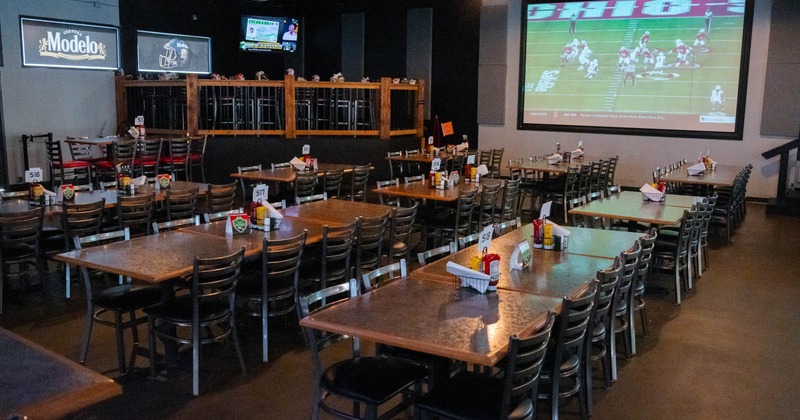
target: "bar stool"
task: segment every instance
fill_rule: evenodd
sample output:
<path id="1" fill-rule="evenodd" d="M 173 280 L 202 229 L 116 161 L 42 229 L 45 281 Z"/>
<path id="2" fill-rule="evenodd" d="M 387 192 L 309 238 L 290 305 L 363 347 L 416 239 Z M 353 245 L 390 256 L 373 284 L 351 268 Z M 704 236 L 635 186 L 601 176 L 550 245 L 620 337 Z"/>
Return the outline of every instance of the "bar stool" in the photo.
<path id="1" fill-rule="evenodd" d="M 314 98 L 313 89 L 307 88 L 298 88 L 295 92 L 296 121 L 298 129 L 312 130 L 316 128 L 312 104 L 313 104 Z"/>
<path id="2" fill-rule="evenodd" d="M 358 129 L 372 130 L 375 126 L 375 119 L 373 101 L 373 95 L 371 90 L 362 93 L 359 98 L 354 101 L 354 108 L 353 112 L 355 121 L 355 128 Z"/>
<path id="3" fill-rule="evenodd" d="M 278 99 L 273 97 L 256 98 L 256 123 L 259 129 L 264 128 L 282 130 L 282 124 L 280 115 L 281 107 Z"/>

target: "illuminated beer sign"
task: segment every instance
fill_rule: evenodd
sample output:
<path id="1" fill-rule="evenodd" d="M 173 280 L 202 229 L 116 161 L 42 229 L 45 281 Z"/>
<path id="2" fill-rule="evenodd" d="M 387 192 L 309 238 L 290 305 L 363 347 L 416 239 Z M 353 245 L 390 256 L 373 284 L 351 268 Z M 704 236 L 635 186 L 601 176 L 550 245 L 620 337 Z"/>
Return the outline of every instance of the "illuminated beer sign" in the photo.
<path id="1" fill-rule="evenodd" d="M 20 22 L 23 66 L 87 69 L 114 70 L 119 69 L 119 41 L 118 28 L 109 26 L 21 17 Z"/>

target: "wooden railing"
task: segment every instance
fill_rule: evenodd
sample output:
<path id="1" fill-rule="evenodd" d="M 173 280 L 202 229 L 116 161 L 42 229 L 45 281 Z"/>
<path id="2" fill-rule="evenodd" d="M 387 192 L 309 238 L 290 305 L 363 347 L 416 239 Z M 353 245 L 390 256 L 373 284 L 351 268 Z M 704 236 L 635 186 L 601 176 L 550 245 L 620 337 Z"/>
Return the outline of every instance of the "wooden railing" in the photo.
<path id="1" fill-rule="evenodd" d="M 392 84 L 390 78 L 382 78 L 379 83 L 359 82 L 321 82 L 295 81 L 291 75 L 281 81 L 231 80 L 214 80 L 200 79 L 195 75 L 188 75 L 185 79 L 163 81 L 129 80 L 119 75 L 116 80 L 116 98 L 118 131 L 125 131 L 139 114 L 144 116 L 146 131 L 153 134 L 226 135 L 266 135 L 293 138 L 300 136 L 361 136 L 387 139 L 393 136 L 423 136 L 424 83 L 420 80 L 415 84 Z"/>

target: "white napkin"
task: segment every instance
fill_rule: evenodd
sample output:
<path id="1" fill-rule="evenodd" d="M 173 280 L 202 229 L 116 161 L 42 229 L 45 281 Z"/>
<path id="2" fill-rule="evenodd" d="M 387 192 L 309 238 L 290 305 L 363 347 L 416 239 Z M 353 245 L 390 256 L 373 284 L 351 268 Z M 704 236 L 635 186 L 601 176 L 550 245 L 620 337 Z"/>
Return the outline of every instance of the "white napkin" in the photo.
<path id="1" fill-rule="evenodd" d="M 306 166 L 306 163 L 298 158 L 297 157 L 293 157 L 290 162 L 297 170 L 304 170 Z"/>
<path id="2" fill-rule="evenodd" d="M 469 143 L 467 142 L 463 142 L 460 144 L 455 146 L 455 150 L 457 151 L 461 151 L 468 150 L 469 148 Z"/>
<path id="3" fill-rule="evenodd" d="M 580 148 L 578 148 L 574 150 L 570 152 L 570 153 L 573 158 L 581 157 L 584 155 L 584 151 Z"/>
<path id="4" fill-rule="evenodd" d="M 270 218 L 282 219 L 283 215 L 268 202 L 263 202 L 262 205 L 267 208 L 267 216 Z"/>
<path id="5" fill-rule="evenodd" d="M 447 272 L 456 276 L 461 280 L 461 287 L 471 287 L 484 294 L 488 288 L 491 278 L 489 275 L 476 271 L 455 263 L 448 261 L 446 267 Z"/>
<path id="6" fill-rule="evenodd" d="M 486 165 L 484 164 L 482 164 L 478 166 L 477 170 L 477 174 L 478 174 L 481 176 L 483 176 L 489 173 L 489 171 Z"/>
<path id="7" fill-rule="evenodd" d="M 56 193 L 45 188 L 43 190 L 46 195 L 53 197 L 57 196 L 57 193 Z"/>
<path id="8" fill-rule="evenodd" d="M 552 225 L 553 227 L 553 235 L 556 236 L 568 236 L 570 235 L 570 231 L 563 227 L 549 220 L 546 220 L 546 223 Z"/>
<path id="9" fill-rule="evenodd" d="M 546 158 L 547 159 L 549 164 L 558 164 L 562 162 L 563 158 L 560 154 L 556 153 Z"/>
<path id="10" fill-rule="evenodd" d="M 137 186 L 141 186 L 146 185 L 147 181 L 147 177 L 144 175 L 142 176 L 137 178 L 133 178 L 131 181 L 131 185 Z"/>
<path id="11" fill-rule="evenodd" d="M 645 183 L 640 189 L 643 195 L 650 200 L 655 201 L 663 201 L 664 193 L 653 187 L 649 184 Z"/>
<path id="12" fill-rule="evenodd" d="M 691 166 L 687 168 L 689 175 L 694 176 L 702 174 L 704 172 L 706 168 L 705 164 L 701 162 Z"/>

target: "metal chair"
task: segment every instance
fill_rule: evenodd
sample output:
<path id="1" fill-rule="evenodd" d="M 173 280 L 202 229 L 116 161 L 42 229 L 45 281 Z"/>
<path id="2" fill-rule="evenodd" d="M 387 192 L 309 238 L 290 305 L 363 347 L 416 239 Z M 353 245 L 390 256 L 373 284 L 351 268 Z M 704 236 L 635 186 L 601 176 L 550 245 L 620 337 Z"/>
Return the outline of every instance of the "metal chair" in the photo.
<path id="1" fill-rule="evenodd" d="M 205 213 L 207 214 L 233 210 L 236 191 L 236 181 L 228 184 L 223 184 L 217 185 L 213 184 L 209 184 L 205 196 Z"/>
<path id="2" fill-rule="evenodd" d="M 424 266 L 430 263 L 443 258 L 458 251 L 457 248 L 456 242 L 452 242 L 447 245 L 445 245 L 422 252 L 418 253 L 417 255 L 420 266 Z"/>
<path id="3" fill-rule="evenodd" d="M 135 312 L 160 302 L 162 295 L 161 289 L 157 287 L 137 286 L 126 284 L 111 285 L 107 275 L 103 273 L 99 276 L 92 275 L 86 266 L 79 266 L 80 271 L 86 293 L 86 299 L 87 309 L 84 333 L 79 360 L 80 364 L 85 364 L 94 322 L 114 327 L 117 351 L 119 375 L 124 375 L 128 373 L 126 366 L 127 357 L 125 352 L 124 329 L 130 329 L 133 341 L 129 369 L 134 368 L 136 355 L 143 354 L 144 349 L 139 348 L 138 325 L 147 322 L 146 317 L 137 317 Z M 77 250 L 114 242 L 130 240 L 129 227 L 121 230 L 94 235 L 73 237 L 74 247 Z M 113 321 L 106 318 L 103 314 L 113 312 Z M 128 313 L 128 321 L 124 321 L 123 316 Z"/>
<path id="4" fill-rule="evenodd" d="M 103 211 L 105 207 L 105 198 L 93 203 L 83 204 L 73 204 L 66 202 L 62 203 L 61 222 L 64 245 L 56 252 L 72 251 L 73 243 L 72 238 L 75 236 L 83 236 L 96 234 L 100 233 Z M 66 299 L 71 297 L 71 268 L 69 264 L 65 264 Z"/>
<path id="5" fill-rule="evenodd" d="M 194 188 L 174 190 L 176 189 L 168 189 L 165 200 L 166 214 L 166 220 L 168 221 L 186 218 L 194 216 L 195 212 L 197 199 L 198 195 L 199 187 Z"/>
<path id="6" fill-rule="evenodd" d="M 193 168 L 199 168 L 201 172 L 201 179 L 202 183 L 206 183 L 205 168 L 205 158 L 208 135 L 205 135 L 201 137 L 191 137 L 187 167 L 188 179 L 193 181 Z"/>
<path id="7" fill-rule="evenodd" d="M 200 220 L 199 216 L 194 216 L 188 218 L 168 221 L 164 222 L 152 222 L 152 233 L 157 234 L 181 228 L 186 227 L 196 226 L 200 224 Z"/>
<path id="8" fill-rule="evenodd" d="M 366 202 L 367 198 L 367 186 L 369 178 L 369 175 L 372 169 L 371 164 L 364 165 L 359 165 L 354 167 L 351 173 L 349 186 L 346 182 L 344 185 L 344 194 L 345 198 L 354 201 L 359 201 Z"/>
<path id="9" fill-rule="evenodd" d="M 382 257 L 383 244 L 390 215 L 390 211 L 387 211 L 384 215 L 371 218 L 361 218 L 361 225 L 357 235 L 357 240 L 354 248 L 355 254 L 355 271 L 356 278 L 360 278 L 364 270 L 371 270 L 377 268 Z"/>
<path id="10" fill-rule="evenodd" d="M 163 165 L 165 169 L 169 171 L 173 180 L 178 180 L 178 175 L 183 173 L 185 180 L 189 180 L 188 170 L 191 139 L 187 137 L 185 138 L 173 138 L 169 140 L 168 151 L 167 156 L 162 156 L 160 160 L 160 165 Z"/>
<path id="11" fill-rule="evenodd" d="M 362 293 L 366 293 L 380 286 L 385 282 L 398 278 L 407 277 L 408 272 L 405 258 L 397 262 L 387 265 L 382 266 L 362 275 Z"/>
<path id="12" fill-rule="evenodd" d="M 56 182 L 62 183 L 69 182 L 77 183 L 81 176 L 85 177 L 87 184 L 91 182 L 90 163 L 82 160 L 65 161 L 62 151 L 61 142 L 50 138 L 45 143 L 47 155 L 48 155 L 50 180 L 53 185 L 57 185 Z"/>
<path id="13" fill-rule="evenodd" d="M 398 206 L 399 202 L 398 198 L 394 196 L 388 196 L 384 194 L 378 194 L 380 204 L 385 205 L 394 206 Z M 380 181 L 376 181 L 376 189 L 378 189 L 389 186 L 399 186 L 399 179 L 390 179 L 392 180 Z"/>
<path id="14" fill-rule="evenodd" d="M 397 207 L 392 210 L 389 232 L 385 248 L 388 259 L 388 263 L 392 263 L 396 259 L 403 259 L 410 260 L 412 246 L 411 242 L 414 224 L 417 214 L 419 203 L 415 203 L 412 207 L 407 208 L 403 207 Z"/>
<path id="15" fill-rule="evenodd" d="M 592 384 L 591 361 L 601 360 L 605 388 L 610 388 L 612 382 L 616 377 L 616 363 L 615 350 L 611 349 L 616 345 L 614 327 L 615 309 L 614 305 L 616 301 L 615 297 L 621 271 L 623 267 L 621 257 L 616 257 L 613 263 L 609 268 L 598 271 L 595 278 L 600 282 L 595 302 L 595 312 L 591 328 L 592 334 L 590 338 L 591 342 L 587 354 L 591 360 L 587 360 L 587 390 L 591 389 Z"/>
<path id="16" fill-rule="evenodd" d="M 112 145 L 112 154 L 111 159 L 95 163 L 96 173 L 98 182 L 109 181 L 117 182 L 120 176 L 134 176 L 135 162 L 138 140 L 132 139 L 130 140 L 121 140 L 115 141 Z"/>
<path id="17" fill-rule="evenodd" d="M 136 168 L 136 172 L 135 176 L 146 176 L 148 180 L 154 180 L 159 173 L 162 147 L 162 139 L 141 139 L 138 144 L 137 150 L 137 154 L 134 160 L 134 167 Z"/>
<path id="18" fill-rule="evenodd" d="M 344 174 L 344 169 L 337 169 L 335 170 L 325 170 L 323 177 L 323 192 L 326 192 L 329 198 L 339 198 L 341 191 L 342 182 Z"/>
<path id="19" fill-rule="evenodd" d="M 318 175 L 316 171 L 301 171 L 296 173 L 294 183 L 294 191 L 295 201 L 299 204 L 301 198 L 307 197 L 315 195 L 318 179 Z"/>
<path id="20" fill-rule="evenodd" d="M 260 182 L 246 181 L 245 178 L 239 178 L 240 184 L 242 188 L 242 193 L 243 201 L 247 203 L 248 192 L 252 191 L 253 187 Z M 247 172 L 260 171 L 262 170 L 262 164 L 247 166 L 237 166 L 237 173 L 242 174 Z"/>
<path id="21" fill-rule="evenodd" d="M 277 240 L 265 236 L 262 246 L 261 270 L 247 271 L 240 284 L 238 296 L 239 302 L 245 314 L 261 318 L 262 328 L 262 360 L 265 364 L 268 360 L 268 321 L 270 317 L 284 316 L 295 310 L 299 311 L 296 306 L 298 295 L 297 290 L 299 278 L 299 269 L 303 256 L 304 248 L 307 236 L 307 230 L 300 234 L 293 237 Z"/>
<path id="22" fill-rule="evenodd" d="M 361 418 L 361 404 L 365 405 L 365 418 L 378 419 L 378 406 L 385 404 L 402 393 L 402 400 L 382 415 L 381 419 L 394 417 L 411 405 L 416 397 L 416 391 L 428 372 L 425 368 L 414 363 L 391 357 L 361 357 L 359 339 L 353 339 L 353 357 L 332 364 L 324 368 L 321 353 L 332 345 L 346 338 L 345 336 L 316 330 L 308 327 L 302 327 L 312 358 L 315 388 L 311 419 L 317 420 L 321 410 L 343 418 Z M 301 316 L 306 317 L 344 299 L 356 297 L 358 293 L 358 285 L 354 278 L 348 282 L 326 288 L 299 299 Z M 330 394 L 353 400 L 353 413 L 346 413 L 327 404 L 325 400 Z"/>
<path id="23" fill-rule="evenodd" d="M 41 207 L 22 212 L 14 213 L 0 214 L 0 315 L 2 315 L 3 305 L 3 291 L 6 281 L 16 278 L 20 280 L 20 287 L 23 287 L 22 279 L 27 277 L 31 269 L 35 269 L 40 281 L 44 281 L 47 265 L 39 240 L 45 208 Z M 16 267 L 16 272 L 12 272 L 12 267 Z"/>
<path id="24" fill-rule="evenodd" d="M 133 232 L 132 236 L 150 235 L 153 210 L 155 202 L 155 193 L 150 193 L 141 195 L 129 196 L 118 195 L 117 198 L 116 208 L 118 221 L 118 226 L 119 230 L 128 228 Z"/>
<path id="25" fill-rule="evenodd" d="M 194 257 L 190 293 L 176 297 L 160 304 L 145 308 L 148 319 L 150 341 L 151 377 L 156 377 L 156 338 L 192 346 L 193 365 L 193 396 L 199 395 L 199 378 L 200 346 L 229 339 L 233 341 L 237 353 L 240 366 L 243 374 L 246 369 L 240 346 L 236 324 L 235 307 L 236 291 L 241 272 L 241 266 L 244 254 L 244 248 L 232 254 L 218 257 L 204 258 Z M 180 333 L 188 327 L 192 334 Z"/>
<path id="26" fill-rule="evenodd" d="M 635 242 L 634 246 L 630 249 L 621 253 L 621 257 L 623 265 L 616 293 L 614 308 L 616 320 L 614 330 L 615 335 L 622 333 L 623 348 L 625 351 L 625 358 L 630 359 L 635 353 L 634 297 L 634 290 L 638 275 L 638 271 L 639 259 L 642 252 L 642 243 L 640 239 Z"/>

